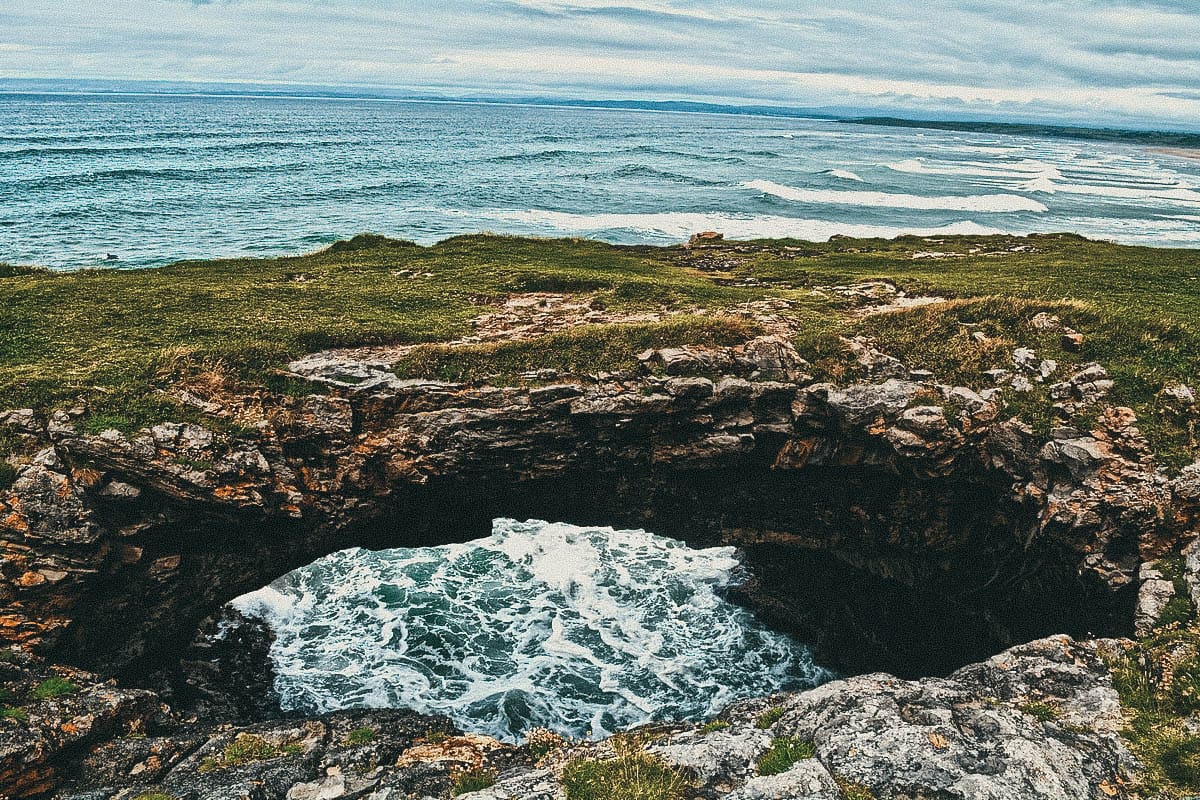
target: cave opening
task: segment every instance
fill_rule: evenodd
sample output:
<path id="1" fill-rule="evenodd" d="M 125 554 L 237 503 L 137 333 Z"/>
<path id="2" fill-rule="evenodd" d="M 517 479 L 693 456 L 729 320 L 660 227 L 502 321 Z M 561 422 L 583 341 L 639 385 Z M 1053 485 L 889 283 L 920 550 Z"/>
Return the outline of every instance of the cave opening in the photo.
<path id="1" fill-rule="evenodd" d="M 52 654 L 56 659 L 115 675 L 130 685 L 181 684 L 180 660 L 204 661 L 188 651 L 198 625 L 230 601 L 324 557 L 353 547 L 378 552 L 400 548 L 449 547 L 489 537 L 495 519 L 552 519 L 576 525 L 648 530 L 695 548 L 735 548 L 743 570 L 720 594 L 753 614 L 758 624 L 812 648 L 814 661 L 842 675 L 884 671 L 906 678 L 945 674 L 1012 645 L 1054 633 L 1120 635 L 1128 629 L 1134 597 L 1132 587 L 1115 593 L 1080 572 L 1079 544 L 1051 528 L 1035 536 L 1040 507 L 1013 501 L 1010 486 L 974 469 L 921 477 L 867 464 L 778 469 L 767 459 L 730 469 L 684 469 L 651 465 L 640 470 L 585 469 L 537 479 L 514 473 L 463 474 L 397 487 L 351 525 L 331 526 L 319 520 L 208 515 L 147 490 L 137 506 L 101 507 L 114 531 L 156 509 L 154 527 L 142 529 L 139 559 L 126 561 L 115 549 L 109 571 L 98 574 Z"/>
<path id="2" fill-rule="evenodd" d="M 241 703 L 238 716 L 255 717 L 254 694 L 272 692 L 281 713 L 314 714 L 349 708 L 407 708 L 450 717 L 461 729 L 516 742 L 538 727 L 572 738 L 600 737 L 650 721 L 708 719 L 734 700 L 812 687 L 835 676 L 816 663 L 808 646 L 760 622 L 749 609 L 728 600 L 728 591 L 746 577 L 737 552 L 732 546 L 699 548 L 643 531 L 497 518 L 489 537 L 461 544 L 379 550 L 352 548 L 327 555 L 231 602 L 193 645 L 193 654 L 216 656 L 191 662 L 183 690 L 186 699 Z"/>

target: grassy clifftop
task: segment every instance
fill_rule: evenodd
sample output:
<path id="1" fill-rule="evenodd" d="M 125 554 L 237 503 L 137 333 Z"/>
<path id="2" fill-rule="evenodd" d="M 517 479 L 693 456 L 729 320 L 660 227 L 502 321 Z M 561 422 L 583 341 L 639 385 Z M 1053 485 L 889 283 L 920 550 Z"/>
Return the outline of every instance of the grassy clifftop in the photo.
<path id="1" fill-rule="evenodd" d="M 733 340 L 748 334 L 746 320 L 721 314 L 749 301 L 783 297 L 803 332 L 796 343 L 828 378 L 849 377 L 853 367 L 840 336 L 864 335 L 914 367 L 931 369 L 943 380 L 978 386 L 983 369 L 1008 366 L 1013 346 L 1027 346 L 1066 365 L 1096 360 L 1106 365 L 1117 382 L 1114 400 L 1132 407 L 1167 460 L 1190 461 L 1195 444 L 1187 423 L 1161 410 L 1156 397 L 1166 384 L 1193 382 L 1200 369 L 1200 251 L 1126 247 L 1069 236 L 903 238 L 889 241 L 840 239 L 820 244 L 788 240 L 684 248 L 622 247 L 584 240 L 543 240 L 482 235 L 457 237 L 427 248 L 365 234 L 308 256 L 181 263 L 149 271 L 95 270 L 62 274 L 9 266 L 0 270 L 0 407 L 56 407 L 86 398 L 96 414 L 133 425 L 182 413 L 154 390 L 193 371 L 215 369 L 247 381 L 264 381 L 291 357 L 329 347 L 451 341 L 471 333 L 471 322 L 514 293 L 557 292 L 612 312 L 668 311 L 671 317 L 639 324 L 574 329 L 516 347 L 456 348 L 451 365 L 436 348 L 414 355 L 401 369 L 471 379 L 544 367 L 599 370 L 625 366 L 644 346 Z M 864 318 L 849 313 L 853 303 L 828 287 L 869 280 L 890 280 L 912 295 L 933 294 L 954 301 Z M 1065 352 L 1057 339 L 1028 325 L 1039 311 L 1049 311 L 1086 336 L 1082 352 Z"/>

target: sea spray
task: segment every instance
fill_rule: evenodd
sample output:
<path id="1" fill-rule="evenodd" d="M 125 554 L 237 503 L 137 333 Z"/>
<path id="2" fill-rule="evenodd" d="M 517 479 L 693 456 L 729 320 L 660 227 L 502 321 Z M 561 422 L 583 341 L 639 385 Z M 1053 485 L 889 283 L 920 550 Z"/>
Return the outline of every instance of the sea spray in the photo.
<path id="1" fill-rule="evenodd" d="M 312 713 L 348 707 L 407 707 L 450 716 L 464 729 L 516 741 L 532 727 L 544 726 L 571 736 L 598 736 L 654 719 L 701 719 L 738 698 L 815 685 L 831 676 L 813 663 L 808 648 L 757 623 L 751 614 L 721 598 L 738 564 L 731 547 L 697 550 L 647 532 L 579 527 L 555 523 L 497 520 L 492 537 L 470 544 L 373 552 L 355 548 L 330 555 L 234 602 L 241 612 L 265 618 L 278 635 L 270 653 L 277 672 L 276 685 L 286 709 Z"/>

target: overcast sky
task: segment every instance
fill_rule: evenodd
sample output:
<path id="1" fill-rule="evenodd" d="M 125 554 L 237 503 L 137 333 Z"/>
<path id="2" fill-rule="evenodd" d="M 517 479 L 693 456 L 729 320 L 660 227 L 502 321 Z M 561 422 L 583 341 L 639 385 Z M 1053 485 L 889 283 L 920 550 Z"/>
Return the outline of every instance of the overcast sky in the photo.
<path id="1" fill-rule="evenodd" d="M 691 2 L 658 0 L 209 0 L 4 0 L 0 5 L 0 77 L 103 78 L 367 85 L 467 94 L 546 94 L 590 98 L 690 99 L 812 106 L 851 106 L 941 114 L 1059 118 L 1121 123 L 1145 119 L 1200 129 L 1200 0 L 884 0 Z"/>

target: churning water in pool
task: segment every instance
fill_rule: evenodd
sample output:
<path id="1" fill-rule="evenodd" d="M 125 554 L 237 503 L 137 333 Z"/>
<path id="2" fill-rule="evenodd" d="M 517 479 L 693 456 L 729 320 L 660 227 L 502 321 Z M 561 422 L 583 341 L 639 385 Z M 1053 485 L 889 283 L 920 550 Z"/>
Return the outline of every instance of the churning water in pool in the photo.
<path id="1" fill-rule="evenodd" d="M 448 715 L 466 730 L 514 740 L 535 726 L 575 736 L 597 736 L 649 720 L 703 718 L 736 699 L 814 685 L 832 676 L 814 664 L 808 648 L 759 624 L 749 612 L 724 600 L 719 591 L 730 584 L 738 564 L 732 548 L 695 549 L 647 532 L 579 527 L 555 523 L 496 520 L 492 537 L 468 544 L 381 551 L 351 549 L 328 556 L 234 602 L 240 611 L 266 619 L 278 636 L 270 653 L 277 672 L 276 685 L 286 709 L 316 712 L 352 707 L 404 707 Z"/>

